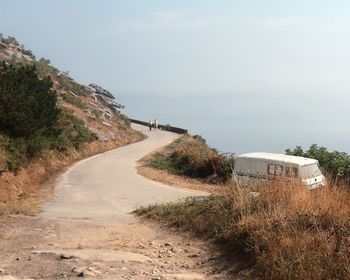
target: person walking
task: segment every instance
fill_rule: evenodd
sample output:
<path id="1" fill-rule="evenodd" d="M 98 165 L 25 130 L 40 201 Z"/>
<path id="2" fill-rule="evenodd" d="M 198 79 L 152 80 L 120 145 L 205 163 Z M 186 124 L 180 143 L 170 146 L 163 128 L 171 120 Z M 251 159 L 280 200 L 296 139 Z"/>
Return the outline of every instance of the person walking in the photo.
<path id="1" fill-rule="evenodd" d="M 149 120 L 149 130 L 151 131 L 152 130 L 152 126 L 153 126 L 152 120 Z"/>
<path id="2" fill-rule="evenodd" d="M 157 119 L 154 119 L 154 124 L 155 130 L 158 129 L 158 123 Z"/>

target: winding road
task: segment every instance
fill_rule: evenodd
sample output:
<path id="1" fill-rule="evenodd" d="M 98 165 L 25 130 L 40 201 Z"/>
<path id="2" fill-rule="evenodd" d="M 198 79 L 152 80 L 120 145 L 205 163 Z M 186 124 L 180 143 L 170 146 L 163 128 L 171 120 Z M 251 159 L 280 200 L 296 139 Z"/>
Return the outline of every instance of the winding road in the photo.
<path id="1" fill-rule="evenodd" d="M 150 131 L 147 127 L 133 124 L 133 128 L 147 135 L 149 137 L 141 142 L 125 146 L 81 161 L 73 166 L 59 178 L 55 187 L 55 191 L 54 198 L 43 206 L 43 216 L 51 218 L 65 218 L 109 220 L 119 223 L 127 223 L 132 221 L 133 216 L 129 213 L 139 207 L 157 203 L 177 200 L 185 197 L 192 196 L 200 193 L 188 190 L 182 190 L 149 180 L 138 174 L 135 168 L 138 160 L 155 150 L 170 143 L 178 137 L 178 135 L 170 132 L 160 131 Z"/>
<path id="2" fill-rule="evenodd" d="M 132 127 L 146 134 L 148 138 L 141 142 L 125 146 L 81 161 L 72 166 L 57 179 L 53 198 L 42 205 L 42 212 L 36 216 L 14 216 L 2 221 L 0 229 L 0 280 L 37 279 L 80 279 L 85 276 L 91 279 L 117 279 L 140 280 L 149 279 L 178 280 L 233 279 L 227 277 L 216 251 L 207 242 L 184 236 L 161 227 L 157 224 L 136 217 L 130 213 L 138 207 L 161 202 L 175 201 L 185 197 L 205 194 L 196 191 L 180 189 L 149 180 L 138 174 L 135 168 L 139 159 L 176 139 L 178 135 L 162 131 L 148 131 L 147 127 L 135 125 Z"/>

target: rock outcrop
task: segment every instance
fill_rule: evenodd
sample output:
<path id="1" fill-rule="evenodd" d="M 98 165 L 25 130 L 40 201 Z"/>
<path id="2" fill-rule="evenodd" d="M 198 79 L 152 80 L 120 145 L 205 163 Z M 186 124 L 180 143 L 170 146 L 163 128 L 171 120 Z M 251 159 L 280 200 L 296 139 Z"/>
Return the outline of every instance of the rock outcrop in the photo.
<path id="1" fill-rule="evenodd" d="M 53 88 L 58 95 L 58 99 L 62 106 L 74 112 L 74 114 L 84 121 L 85 125 L 98 136 L 99 140 L 103 142 L 116 139 L 117 131 L 119 127 L 125 125 L 125 118 L 118 118 L 121 114 L 120 110 L 125 107 L 119 103 L 111 92 L 94 83 L 89 84 L 88 86 L 79 84 L 69 74 L 69 72 L 61 71 L 51 65 L 49 60 L 44 58 L 36 60 L 31 50 L 27 49 L 22 45 L 18 43 L 16 39 L 12 37 L 5 38 L 0 33 L 0 63 L 4 63 L 9 66 L 14 63 L 28 64 L 32 64 L 36 66 L 39 77 L 43 78 L 49 76 L 53 82 Z"/>

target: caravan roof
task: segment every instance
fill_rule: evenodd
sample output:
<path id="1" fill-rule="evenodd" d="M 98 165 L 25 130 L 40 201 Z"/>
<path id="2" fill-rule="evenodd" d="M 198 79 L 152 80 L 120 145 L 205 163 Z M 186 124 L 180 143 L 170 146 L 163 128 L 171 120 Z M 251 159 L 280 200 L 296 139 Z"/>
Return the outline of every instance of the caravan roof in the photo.
<path id="1" fill-rule="evenodd" d="M 260 159 L 277 161 L 282 162 L 295 164 L 301 166 L 313 164 L 318 163 L 318 161 L 314 159 L 311 159 L 302 157 L 286 155 L 282 154 L 266 153 L 260 152 L 257 152 L 253 153 L 248 153 L 240 155 L 236 158 L 256 159 Z"/>

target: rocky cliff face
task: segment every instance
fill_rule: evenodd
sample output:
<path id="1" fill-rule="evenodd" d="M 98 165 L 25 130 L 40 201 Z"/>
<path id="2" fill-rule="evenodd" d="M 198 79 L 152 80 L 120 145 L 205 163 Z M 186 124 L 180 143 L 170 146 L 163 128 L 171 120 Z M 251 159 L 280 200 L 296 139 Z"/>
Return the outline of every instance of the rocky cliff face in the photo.
<path id="1" fill-rule="evenodd" d="M 119 112 L 125 107 L 120 104 L 112 93 L 102 87 L 92 83 L 87 86 L 78 83 L 66 72 L 60 71 L 51 65 L 49 60 L 42 58 L 38 60 L 30 50 L 26 49 L 23 45 L 19 44 L 15 38 L 11 37 L 5 38 L 0 33 L 0 63 L 13 64 L 21 63 L 22 64 L 32 64 L 36 65 L 39 76 L 43 78 L 49 76 L 53 82 L 53 89 L 56 91 L 60 105 L 65 108 L 74 112 L 74 114 L 84 121 L 85 125 L 92 131 L 97 134 L 100 141 L 104 141 L 115 140 L 123 136 L 131 130 L 128 125 L 128 120 Z"/>

